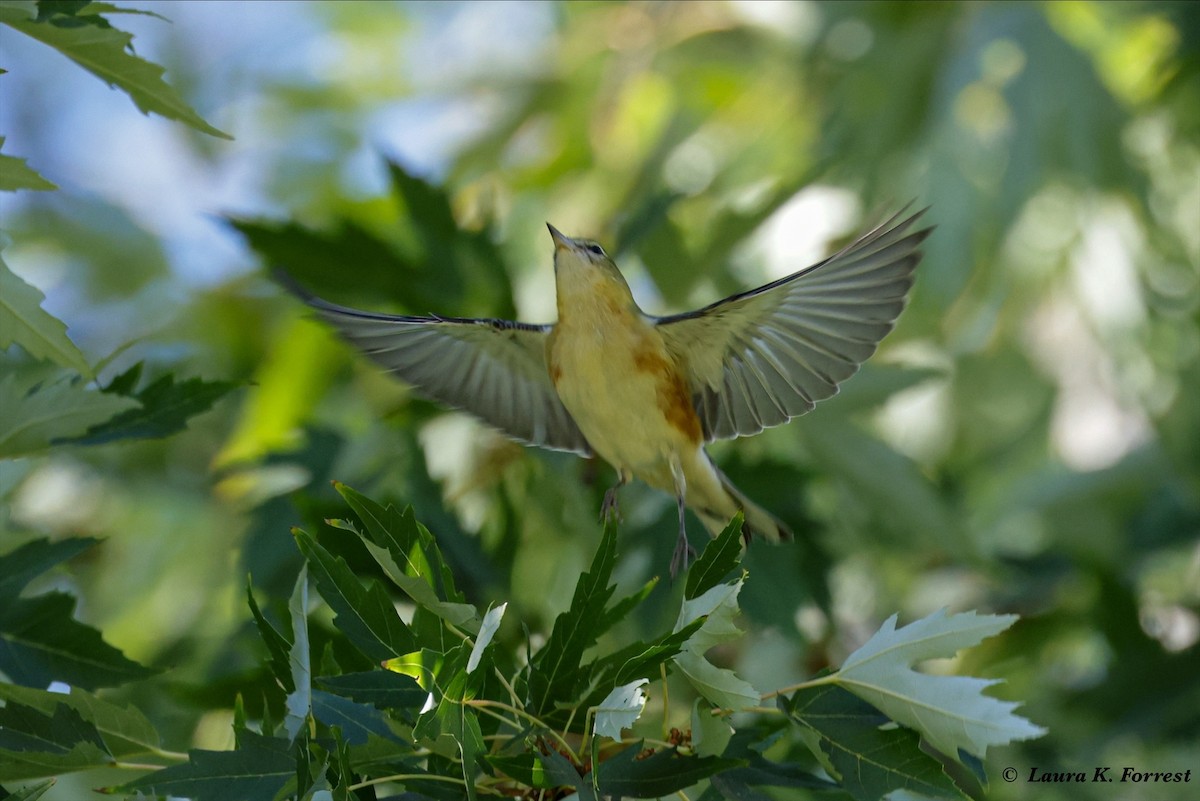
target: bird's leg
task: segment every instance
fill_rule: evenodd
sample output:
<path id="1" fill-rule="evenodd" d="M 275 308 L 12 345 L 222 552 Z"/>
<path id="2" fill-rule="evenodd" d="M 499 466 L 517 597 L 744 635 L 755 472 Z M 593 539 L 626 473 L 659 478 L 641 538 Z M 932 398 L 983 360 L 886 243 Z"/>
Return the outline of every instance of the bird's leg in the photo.
<path id="1" fill-rule="evenodd" d="M 611 519 L 615 518 L 619 520 L 619 505 L 617 493 L 619 489 L 625 485 L 629 479 L 629 474 L 624 470 L 618 469 L 618 482 L 608 489 L 605 494 L 602 504 L 600 518 L 603 523 L 608 523 Z"/>
<path id="2" fill-rule="evenodd" d="M 677 541 L 670 564 L 670 576 L 673 581 L 681 571 L 687 569 L 688 565 L 696 556 L 696 552 L 687 539 L 685 524 L 685 516 L 686 480 L 681 466 L 676 459 L 671 461 L 671 470 L 675 485 L 675 491 L 677 499 L 679 528 Z"/>

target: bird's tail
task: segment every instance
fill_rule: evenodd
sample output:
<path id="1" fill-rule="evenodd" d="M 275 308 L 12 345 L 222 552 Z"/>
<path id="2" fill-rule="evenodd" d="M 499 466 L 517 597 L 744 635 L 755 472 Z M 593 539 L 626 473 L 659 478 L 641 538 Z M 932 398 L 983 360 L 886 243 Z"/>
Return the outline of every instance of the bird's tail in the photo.
<path id="1" fill-rule="evenodd" d="M 778 518 L 753 501 L 737 488 L 726 475 L 713 464 L 713 469 L 720 481 L 722 487 L 732 500 L 734 506 L 744 514 L 743 533 L 747 540 L 757 537 L 772 543 L 792 540 L 793 534 L 789 527 Z M 696 510 L 698 516 L 711 535 L 715 536 L 725 529 L 729 522 L 730 516 L 724 517 L 712 510 Z"/>

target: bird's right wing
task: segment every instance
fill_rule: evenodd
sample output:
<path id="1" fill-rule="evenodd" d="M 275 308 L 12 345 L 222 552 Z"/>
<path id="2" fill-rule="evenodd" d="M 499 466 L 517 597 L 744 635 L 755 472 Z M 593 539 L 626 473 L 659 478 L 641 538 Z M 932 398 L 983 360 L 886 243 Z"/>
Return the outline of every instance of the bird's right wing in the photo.
<path id="1" fill-rule="evenodd" d="M 551 327 L 496 319 L 445 318 L 382 314 L 356 310 L 327 302 L 306 292 L 287 276 L 277 273 L 277 279 L 302 299 L 345 338 L 381 366 L 413 386 L 422 395 L 457 409 L 465 410 L 520 442 L 590 456 L 591 447 L 557 396 L 549 377 L 545 360 L 546 339 Z"/>

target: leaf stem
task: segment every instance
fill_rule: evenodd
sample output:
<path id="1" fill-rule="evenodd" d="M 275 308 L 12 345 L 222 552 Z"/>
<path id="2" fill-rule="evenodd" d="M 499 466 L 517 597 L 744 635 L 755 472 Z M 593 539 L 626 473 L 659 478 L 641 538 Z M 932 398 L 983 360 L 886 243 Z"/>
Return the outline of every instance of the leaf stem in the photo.
<path id="1" fill-rule="evenodd" d="M 840 679 L 839 674 L 835 672 L 828 675 L 791 685 L 766 693 L 761 696 L 761 700 L 766 701 L 777 696 L 790 694 L 802 689 L 808 689 L 814 687 L 838 683 Z"/>
<path id="2" fill-rule="evenodd" d="M 535 716 L 523 710 L 499 701 L 494 701 L 486 699 L 473 699 L 463 702 L 464 705 L 474 707 L 510 723 L 512 722 L 489 711 L 489 707 L 493 707 L 507 711 L 519 718 L 525 719 L 548 733 L 566 749 L 567 753 L 575 757 L 577 762 L 579 757 L 562 736 L 555 731 L 547 724 Z"/>

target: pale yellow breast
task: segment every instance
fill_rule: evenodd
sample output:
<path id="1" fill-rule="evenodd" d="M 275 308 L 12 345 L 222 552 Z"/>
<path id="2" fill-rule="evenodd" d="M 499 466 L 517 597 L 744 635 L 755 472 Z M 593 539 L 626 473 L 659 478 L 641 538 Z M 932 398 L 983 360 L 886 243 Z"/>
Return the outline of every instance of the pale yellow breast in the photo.
<path id="1" fill-rule="evenodd" d="M 637 471 L 655 468 L 670 454 L 701 442 L 701 430 L 684 379 L 654 325 L 634 305 L 598 288 L 588 297 L 560 311 L 562 316 L 548 342 L 548 363 L 552 381 L 562 401 L 596 452 L 614 465 Z"/>

